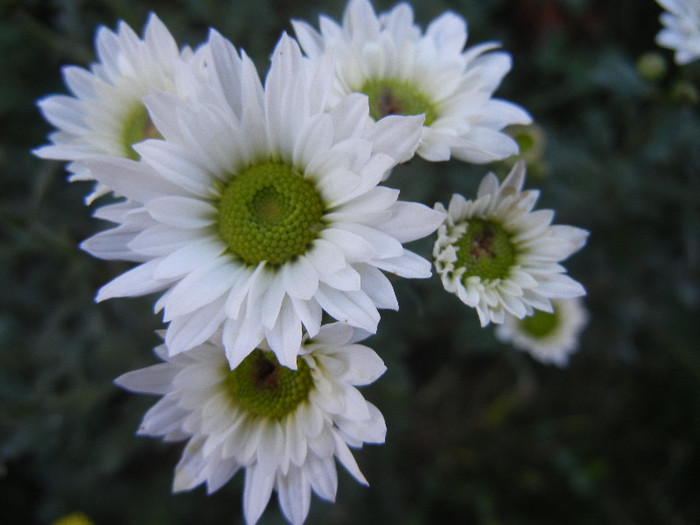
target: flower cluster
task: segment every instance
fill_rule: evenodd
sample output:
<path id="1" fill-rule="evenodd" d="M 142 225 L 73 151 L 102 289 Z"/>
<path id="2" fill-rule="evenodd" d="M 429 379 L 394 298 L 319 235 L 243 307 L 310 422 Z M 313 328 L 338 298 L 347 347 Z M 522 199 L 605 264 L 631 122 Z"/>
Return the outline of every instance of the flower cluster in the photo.
<path id="1" fill-rule="evenodd" d="M 506 127 L 531 124 L 530 114 L 515 104 L 492 97 L 512 62 L 493 42 L 466 48 L 466 22 L 454 13 L 443 14 L 422 31 L 406 3 L 378 16 L 368 0 L 349 0 L 341 25 L 322 16 L 319 30 L 302 21 L 292 22 L 299 41 L 283 33 L 272 54 L 268 71 L 262 80 L 250 58 L 214 29 L 201 47 L 179 49 L 163 22 L 151 14 L 142 39 L 123 22 L 115 33 L 102 27 L 96 37 L 98 61 L 90 70 L 67 66 L 63 75 L 72 95 L 48 96 L 38 106 L 56 130 L 36 155 L 66 162 L 72 179 L 95 182 L 87 201 L 96 205 L 95 216 L 115 224 L 83 242 L 82 249 L 101 259 L 131 261 L 135 266 L 100 288 L 96 300 L 159 293 L 155 306 L 167 325 L 156 353 L 163 362 L 119 377 L 115 382 L 128 390 L 162 396 L 145 416 L 139 433 L 187 443 L 175 473 L 175 492 L 205 484 L 212 493 L 240 470 L 245 470 L 244 509 L 248 524 L 259 520 L 274 490 L 286 519 L 296 524 L 306 520 L 312 492 L 332 502 L 337 488 L 336 458 L 361 484 L 366 482 L 349 448 L 384 441 L 386 429 L 382 415 L 356 388 L 373 382 L 386 370 L 378 354 L 357 342 L 378 331 L 381 309 L 398 309 L 392 278 L 430 278 L 433 263 L 446 289 L 476 310 L 482 323 L 504 323 L 499 336 L 531 350 L 539 343 L 520 337 L 511 319 L 527 322 L 543 313 L 561 321 L 545 344 L 559 348 L 551 359 L 558 364 L 574 348 L 581 326 L 563 305 L 586 292 L 559 263 L 586 244 L 587 231 L 568 226 L 552 226 L 552 210 L 533 211 L 538 191 L 524 191 L 525 163 L 516 163 L 503 183 L 488 173 L 473 202 L 455 193 L 448 207 L 399 200 L 399 191 L 384 184 L 394 168 L 417 155 L 428 161 L 458 160 L 478 164 L 507 159 L 519 151 Z M 438 232 L 432 262 L 403 245 Z"/>

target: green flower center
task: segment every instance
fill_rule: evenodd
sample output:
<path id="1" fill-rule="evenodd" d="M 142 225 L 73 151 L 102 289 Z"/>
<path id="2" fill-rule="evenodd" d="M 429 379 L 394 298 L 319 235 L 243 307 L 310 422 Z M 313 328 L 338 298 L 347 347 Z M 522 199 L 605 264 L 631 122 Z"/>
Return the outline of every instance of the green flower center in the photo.
<path id="1" fill-rule="evenodd" d="M 303 358 L 297 357 L 297 371 L 281 366 L 273 353 L 256 349 L 233 370 L 227 370 L 225 384 L 230 394 L 238 405 L 254 415 L 274 419 L 279 419 L 296 409 L 299 404 L 306 400 L 313 385 L 313 380 L 309 366 Z"/>
<path id="2" fill-rule="evenodd" d="M 500 225 L 484 219 L 470 219 L 467 230 L 455 243 L 457 259 L 455 263 L 455 268 L 466 268 L 462 278 L 463 280 L 476 275 L 483 280 L 503 279 L 509 276 L 509 272 L 516 260 L 516 250 L 512 242 L 510 234 Z"/>
<path id="3" fill-rule="evenodd" d="M 132 160 L 139 160 L 140 157 L 132 146 L 137 143 L 150 138 L 162 138 L 162 137 L 152 122 L 145 106 L 141 103 L 125 118 L 122 134 L 122 144 L 124 151 L 124 156 Z"/>
<path id="4" fill-rule="evenodd" d="M 521 153 L 522 154 L 531 150 L 535 147 L 535 138 L 532 133 L 528 132 L 526 129 L 521 130 L 513 136 L 514 139 L 518 145 Z"/>
<path id="5" fill-rule="evenodd" d="M 270 162 L 251 166 L 241 173 L 234 176 L 224 189 L 219 204 L 219 231 L 232 253 L 247 263 L 254 265 L 262 261 L 278 265 L 304 253 L 322 229 L 323 204 L 315 186 L 286 164 Z"/>
<path id="6" fill-rule="evenodd" d="M 520 323 L 523 331 L 534 338 L 541 338 L 545 337 L 555 330 L 559 321 L 559 317 L 555 307 L 555 312 L 550 313 L 539 310 L 535 310 L 534 314 L 521 320 Z"/>
<path id="7" fill-rule="evenodd" d="M 412 115 L 425 114 L 425 120 L 424 125 L 430 126 L 437 116 L 437 111 L 430 99 L 416 88 L 413 84 L 402 81 L 389 79 L 382 79 L 378 80 L 368 80 L 358 91 L 369 96 L 370 115 L 377 120 L 389 115 Z"/>

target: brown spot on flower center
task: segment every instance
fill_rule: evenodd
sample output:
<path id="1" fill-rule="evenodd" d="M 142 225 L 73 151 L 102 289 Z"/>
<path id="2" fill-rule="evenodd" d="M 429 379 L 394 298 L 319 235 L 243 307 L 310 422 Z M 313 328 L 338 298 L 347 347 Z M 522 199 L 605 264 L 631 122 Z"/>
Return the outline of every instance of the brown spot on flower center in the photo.
<path id="1" fill-rule="evenodd" d="M 386 88 L 380 95 L 377 104 L 378 111 L 382 116 L 395 115 L 399 115 L 403 114 L 403 109 L 399 100 L 394 95 L 391 89 Z"/>
<path id="2" fill-rule="evenodd" d="M 254 372 L 254 380 L 256 387 L 262 390 L 273 390 L 277 388 L 279 375 L 278 370 L 279 366 L 277 366 L 266 359 L 262 359 L 257 362 L 257 366 Z"/>
<path id="3" fill-rule="evenodd" d="M 487 224 L 482 230 L 475 235 L 472 241 L 472 246 L 470 253 L 473 257 L 481 259 L 487 257 L 492 259 L 496 257 L 493 244 L 494 242 L 495 232 Z"/>

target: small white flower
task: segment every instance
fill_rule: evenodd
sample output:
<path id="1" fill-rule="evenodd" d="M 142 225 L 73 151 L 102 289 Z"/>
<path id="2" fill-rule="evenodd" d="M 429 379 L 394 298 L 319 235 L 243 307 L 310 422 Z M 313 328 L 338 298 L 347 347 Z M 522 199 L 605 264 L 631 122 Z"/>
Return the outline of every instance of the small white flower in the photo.
<path id="1" fill-rule="evenodd" d="M 438 238 L 433 249 L 434 263 L 446 290 L 457 295 L 464 303 L 476 309 L 482 326 L 491 322 L 502 323 L 508 313 L 520 319 L 532 313 L 534 309 L 552 312 L 551 299 L 575 297 L 585 295 L 585 290 L 579 283 L 565 275 L 565 268 L 557 264 L 584 246 L 589 232 L 572 226 L 551 225 L 554 215 L 552 210 L 532 210 L 540 194 L 534 190 L 522 191 L 525 175 L 525 162 L 519 161 L 501 185 L 494 174 L 490 173 L 482 180 L 475 200 L 469 201 L 459 194 L 454 194 L 448 206 L 446 222 L 438 229 Z M 444 211 L 443 205 L 437 202 L 436 210 Z"/>
<path id="2" fill-rule="evenodd" d="M 270 351 L 259 349 L 252 353 L 234 370 L 230 370 L 218 335 L 189 352 L 169 357 L 164 345 L 157 349 L 158 356 L 165 362 L 122 375 L 115 382 L 128 390 L 164 396 L 145 414 L 138 434 L 163 437 L 167 441 L 189 440 L 175 472 L 173 491 L 189 490 L 205 482 L 209 493 L 216 491 L 241 469 L 245 469 L 244 512 L 248 524 L 254 524 L 263 513 L 273 490 L 277 492 L 281 509 L 290 522 L 300 525 L 308 514 L 311 490 L 324 500 L 334 501 L 338 483 L 334 457 L 338 460 L 359 483 L 367 484 L 348 447 L 359 448 L 365 443 L 384 443 L 386 429 L 380 410 L 364 399 L 356 387 L 372 383 L 385 372 L 384 363 L 372 349 L 356 343 L 363 338 L 347 325 L 336 323 L 322 327 L 316 337 L 303 342 L 295 371 L 281 366 Z"/>
<path id="3" fill-rule="evenodd" d="M 554 364 L 558 366 L 564 366 L 568 363 L 569 357 L 578 347 L 580 334 L 588 321 L 588 313 L 579 297 L 572 299 L 552 299 L 553 312 L 536 311 L 530 316 L 520 319 L 508 314 L 503 323 L 497 326 L 495 332 L 497 337 L 504 342 L 510 342 L 517 349 L 528 352 L 536 359 L 546 364 Z"/>
<path id="4" fill-rule="evenodd" d="M 659 46 L 675 50 L 675 60 L 677 64 L 683 65 L 700 58 L 700 0 L 656 0 L 666 11 L 661 14 L 659 19 L 664 28 L 656 35 L 656 41 Z"/>
<path id="5" fill-rule="evenodd" d="M 452 157 L 474 163 L 485 163 L 505 158 L 518 152 L 517 144 L 501 130 L 510 124 L 528 124 L 532 119 L 522 108 L 491 96 L 511 67 L 510 54 L 493 50 L 499 47 L 496 43 L 486 43 L 464 50 L 467 37 L 466 23 L 463 18 L 449 11 L 433 21 L 424 33 L 414 24 L 412 8 L 401 2 L 390 11 L 377 16 L 369 0 L 350 0 L 343 16 L 342 26 L 323 15 L 320 19 L 320 33 L 303 21 L 293 21 L 295 32 L 306 54 L 313 58 L 319 57 L 329 48 L 333 48 L 336 55 L 336 93 L 340 95 L 356 92 L 366 93 L 370 98 L 371 117 L 378 119 L 390 114 L 425 114 L 426 118 L 417 154 L 430 161 L 444 161 Z"/>
<path id="6" fill-rule="evenodd" d="M 354 94 L 327 108 L 333 77 L 332 56 L 313 61 L 303 57 L 296 42 L 285 35 L 276 48 L 264 88 L 249 57 L 239 56 L 231 43 L 213 31 L 207 49 L 208 87 L 201 87 L 202 99 L 183 99 L 167 93 L 152 94 L 143 99 L 164 140 L 149 140 L 135 146 L 141 161 L 111 158 L 88 161 L 95 178 L 129 199 L 128 204 L 111 205 L 97 213 L 120 225 L 87 240 L 82 247 L 97 257 L 144 262 L 100 289 L 98 300 L 167 290 L 155 306 L 169 323 L 165 342 L 172 353 L 183 352 L 205 341 L 220 326 L 231 369 L 238 365 L 264 338 L 283 365 L 294 369 L 304 327 L 312 337 L 318 333 L 323 310 L 336 319 L 374 334 L 380 317 L 377 308 L 399 308 L 390 281 L 381 271 L 409 278 L 430 277 L 430 262 L 403 248 L 402 243 L 421 238 L 435 231 L 445 216 L 421 204 L 398 201 L 398 191 L 378 185 L 387 171 L 413 155 L 419 139 L 423 117 L 391 117 L 374 124 L 370 119 L 366 96 Z"/>
<path id="7" fill-rule="evenodd" d="M 133 144 L 158 134 L 142 102 L 143 96 L 154 91 L 179 92 L 176 74 L 180 62 L 195 62 L 195 56 L 189 48 L 179 51 L 175 41 L 165 26 L 155 14 L 150 14 L 141 40 L 125 22 L 120 22 L 116 32 L 100 26 L 96 36 L 95 45 L 99 61 L 88 70 L 75 66 L 63 67 L 64 80 L 72 95 L 51 95 L 38 102 L 45 119 L 58 129 L 50 135 L 51 144 L 36 149 L 34 153 L 41 158 L 69 161 L 68 170 L 72 173 L 71 180 L 95 180 L 83 160 L 104 155 L 137 159 L 138 155 L 132 147 Z M 108 188 L 98 185 L 88 201 L 108 192 Z"/>

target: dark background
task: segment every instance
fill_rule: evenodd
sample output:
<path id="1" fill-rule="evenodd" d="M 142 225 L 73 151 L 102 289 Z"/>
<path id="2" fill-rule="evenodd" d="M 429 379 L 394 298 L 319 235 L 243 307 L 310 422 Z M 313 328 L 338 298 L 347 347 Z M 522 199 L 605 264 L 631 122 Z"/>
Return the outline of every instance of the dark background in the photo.
<path id="1" fill-rule="evenodd" d="M 474 312 L 443 291 L 438 279 L 395 282 L 401 310 L 383 313 L 378 335 L 367 341 L 386 361 L 389 371 L 364 394 L 383 411 L 389 427 L 385 446 L 367 446 L 355 455 L 372 488 L 360 487 L 343 471 L 335 506 L 313 499 L 309 524 L 700 523 L 700 357 L 698 324 L 700 235 L 700 125 L 698 105 L 699 65 L 675 66 L 671 52 L 655 47 L 660 9 L 652 0 L 419 1 L 412 3 L 421 26 L 450 8 L 469 20 L 469 45 L 496 39 L 513 55 L 514 67 L 496 94 L 526 107 L 546 134 L 545 156 L 531 165 L 527 186 L 541 188 L 540 206 L 557 209 L 557 222 L 590 229 L 589 246 L 566 263 L 570 273 L 587 287 L 591 321 L 568 368 L 548 367 L 495 340 L 492 328 L 480 329 Z M 74 511 L 83 512 L 97 524 L 241 524 L 242 474 L 209 498 L 201 487 L 187 494 L 170 495 L 170 483 L 182 446 L 133 435 L 143 414 L 156 398 L 126 394 L 111 383 L 118 374 L 156 362 L 149 349 L 158 343 L 152 297 L 93 303 L 96 290 L 129 266 L 92 259 L 77 248 L 79 242 L 107 225 L 91 218 L 82 200 L 90 185 L 67 183 L 63 165 L 31 157 L 29 150 L 45 143 L 50 127 L 35 108 L 36 98 L 65 91 L 59 69 L 66 64 L 90 65 L 94 58 L 93 37 L 97 26 L 125 19 L 140 35 L 148 10 L 155 10 L 181 44 L 199 45 L 212 25 L 253 57 L 264 75 L 269 53 L 292 16 L 316 23 L 319 12 L 340 18 L 344 4 L 334 2 L 213 0 L 147 1 L 1 0 L 0 17 L 0 523 L 49 523 Z M 488 167 L 452 163 L 431 164 L 418 159 L 398 169 L 387 183 L 401 188 L 404 199 L 447 203 L 453 191 L 471 196 Z M 654 81 L 641 77 L 635 66 L 640 55 L 651 50 L 666 61 L 667 71 Z M 260 523 L 284 523 L 274 498 Z M 428 257 L 432 239 L 413 247 Z M 376 1 L 378 11 L 394 4 Z"/>

